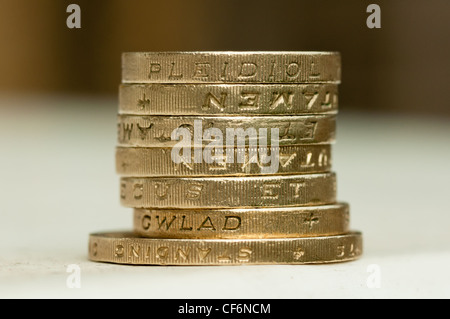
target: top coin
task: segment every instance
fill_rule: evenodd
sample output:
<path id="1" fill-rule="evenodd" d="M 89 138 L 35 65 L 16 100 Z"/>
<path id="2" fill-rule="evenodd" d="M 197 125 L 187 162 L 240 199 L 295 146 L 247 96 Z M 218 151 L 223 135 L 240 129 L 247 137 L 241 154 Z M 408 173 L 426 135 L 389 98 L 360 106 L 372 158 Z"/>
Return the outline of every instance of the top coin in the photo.
<path id="1" fill-rule="evenodd" d="M 341 77 L 341 60 L 339 52 L 233 52 L 126 52 L 122 54 L 122 83 L 262 83 L 340 83 Z"/>

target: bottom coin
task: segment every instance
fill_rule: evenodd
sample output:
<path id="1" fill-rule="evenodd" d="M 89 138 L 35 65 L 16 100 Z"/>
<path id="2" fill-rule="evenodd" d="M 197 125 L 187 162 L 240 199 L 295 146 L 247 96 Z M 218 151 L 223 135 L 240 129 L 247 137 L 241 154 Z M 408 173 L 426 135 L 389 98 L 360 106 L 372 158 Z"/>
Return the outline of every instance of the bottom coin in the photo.
<path id="1" fill-rule="evenodd" d="M 362 254 L 362 235 L 358 232 L 352 232 L 344 235 L 317 237 L 269 239 L 168 239 L 142 238 L 131 232 L 91 233 L 89 244 L 89 258 L 93 261 L 139 265 L 204 265 L 261 264 L 316 264 L 341 262 L 355 260 Z"/>

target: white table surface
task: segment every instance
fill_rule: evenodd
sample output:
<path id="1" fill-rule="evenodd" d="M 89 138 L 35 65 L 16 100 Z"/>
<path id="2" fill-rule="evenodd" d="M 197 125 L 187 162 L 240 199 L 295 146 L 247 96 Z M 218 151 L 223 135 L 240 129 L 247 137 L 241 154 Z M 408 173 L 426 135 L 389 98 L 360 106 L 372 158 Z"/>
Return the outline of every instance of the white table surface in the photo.
<path id="1" fill-rule="evenodd" d="M 450 119 L 419 116 L 341 113 L 338 117 L 338 139 L 333 149 L 334 169 L 338 175 L 338 198 L 351 204 L 351 227 L 364 232 L 365 252 L 362 259 L 350 263 L 314 266 L 159 267 L 129 266 L 95 263 L 87 261 L 87 245 L 89 232 L 132 229 L 132 210 L 119 206 L 119 180 L 114 167 L 114 150 L 116 139 L 116 100 L 63 97 L 13 97 L 1 96 L 0 101 L 0 243 L 0 298 L 293 298 L 389 298 L 450 297 Z M 66 266 L 77 264 L 81 270 L 81 289 L 68 289 Z M 380 268 L 381 288 L 368 288 L 368 266 L 374 264 Z"/>

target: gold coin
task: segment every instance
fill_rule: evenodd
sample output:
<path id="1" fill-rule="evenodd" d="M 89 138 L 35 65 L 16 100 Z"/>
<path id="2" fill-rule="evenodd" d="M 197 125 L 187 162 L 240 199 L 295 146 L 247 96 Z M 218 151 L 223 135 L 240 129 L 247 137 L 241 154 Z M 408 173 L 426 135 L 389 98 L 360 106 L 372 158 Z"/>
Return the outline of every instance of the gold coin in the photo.
<path id="1" fill-rule="evenodd" d="M 283 85 L 277 84 L 267 84 L 263 85 L 257 84 L 187 84 L 150 84 L 144 85 L 135 84 L 131 85 L 121 85 L 119 91 L 119 114 L 146 115 L 222 115 L 226 116 L 235 115 L 293 115 L 327 113 L 336 114 L 338 107 L 338 90 L 336 84 L 287 84 Z"/>
<path id="2" fill-rule="evenodd" d="M 361 256 L 363 250 L 361 233 L 353 232 L 344 235 L 317 237 L 273 239 L 166 239 L 142 238 L 130 232 L 114 232 L 108 233 L 91 234 L 89 242 L 89 258 L 93 261 L 135 265 L 225 265 L 248 264 L 317 264 L 341 262 L 354 260 Z"/>
<path id="3" fill-rule="evenodd" d="M 202 161 L 196 163 L 193 149 L 190 156 L 181 154 L 179 163 L 174 163 L 172 156 L 172 148 L 145 148 L 117 147 L 116 152 L 116 172 L 123 176 L 131 176 L 135 177 L 144 176 L 236 176 L 252 175 L 322 173 L 331 171 L 331 145 L 316 145 L 282 146 L 276 148 L 267 147 L 262 149 L 262 153 L 256 148 L 233 148 L 234 156 L 234 162 L 227 162 L 226 151 L 220 156 L 222 160 L 209 163 Z M 262 169 L 272 166 L 271 160 L 275 161 L 278 159 L 278 167 L 272 171 Z M 244 154 L 244 160 L 241 164 L 237 161 L 240 149 Z M 263 159 L 272 156 L 269 162 Z M 273 152 L 278 152 L 278 156 Z"/>
<path id="4" fill-rule="evenodd" d="M 171 177 L 165 178 L 159 177 L 151 178 L 135 178 L 131 177 L 121 178 L 121 202 L 125 207 L 140 208 L 198 208 L 202 209 L 211 208 L 245 208 L 264 207 L 307 206 L 331 204 L 336 202 L 336 175 L 332 173 L 319 174 L 245 177 L 185 177 L 179 178 Z"/>
<path id="5" fill-rule="evenodd" d="M 233 52 L 127 52 L 122 54 L 122 83 L 129 83 L 325 83 L 330 82 L 339 84 L 341 77 L 341 63 L 340 54 L 336 52 Z"/>
<path id="6" fill-rule="evenodd" d="M 132 147 L 172 147 L 180 144 L 184 137 L 171 138 L 177 129 L 189 133 L 187 139 L 191 139 L 190 146 L 205 146 L 214 141 L 221 141 L 221 145 L 229 145 L 226 138 L 230 138 L 236 146 L 238 142 L 237 135 L 242 133 L 245 145 L 258 144 L 262 137 L 271 146 L 271 135 L 272 129 L 278 129 L 278 135 L 279 145 L 328 144 L 334 141 L 335 135 L 335 115 L 295 116 L 230 117 L 196 116 L 152 116 L 118 115 L 118 140 L 119 146 Z M 266 129 L 266 135 L 260 129 Z M 209 131 L 210 136 L 206 135 Z"/>
<path id="7" fill-rule="evenodd" d="M 337 235 L 347 233 L 349 225 L 349 206 L 345 203 L 329 205 L 303 207 L 245 209 L 233 209 L 211 210 L 206 209 L 192 210 L 146 209 L 134 209 L 134 230 L 136 234 L 143 237 L 162 238 L 205 238 L 209 239 L 220 238 L 236 239 L 243 238 L 290 238 Z"/>

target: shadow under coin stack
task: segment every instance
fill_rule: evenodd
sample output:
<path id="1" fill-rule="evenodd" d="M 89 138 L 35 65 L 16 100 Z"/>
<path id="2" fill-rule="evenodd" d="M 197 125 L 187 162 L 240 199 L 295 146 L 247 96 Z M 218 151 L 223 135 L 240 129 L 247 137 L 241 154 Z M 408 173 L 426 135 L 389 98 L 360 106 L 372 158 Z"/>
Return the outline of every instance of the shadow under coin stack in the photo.
<path id="1" fill-rule="evenodd" d="M 124 53 L 122 57 L 122 84 L 120 88 L 116 161 L 117 172 L 121 175 L 121 204 L 134 209 L 134 231 L 90 234 L 89 255 L 91 260 L 124 264 L 158 265 L 296 264 L 330 263 L 354 260 L 362 254 L 362 237 L 360 233 L 349 231 L 349 204 L 336 201 L 336 176 L 331 170 L 331 145 L 334 141 L 340 77 L 340 54 L 333 52 L 158 52 L 152 53 Z"/>

